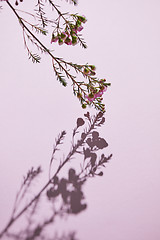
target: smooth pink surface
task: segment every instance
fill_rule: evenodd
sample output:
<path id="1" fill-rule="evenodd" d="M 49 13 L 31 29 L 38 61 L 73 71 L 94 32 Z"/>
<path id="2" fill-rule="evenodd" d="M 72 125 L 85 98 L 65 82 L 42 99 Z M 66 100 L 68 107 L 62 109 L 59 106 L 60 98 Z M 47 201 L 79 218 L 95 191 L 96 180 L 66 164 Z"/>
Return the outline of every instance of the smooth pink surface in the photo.
<path id="1" fill-rule="evenodd" d="M 104 97 L 107 109 L 105 126 L 101 130 L 103 137 L 109 142 L 108 154 L 113 153 L 113 159 L 108 165 L 102 178 L 90 180 L 85 189 L 85 193 L 89 208 L 85 212 L 76 217 L 71 218 L 65 225 L 66 229 L 77 230 L 78 239 L 127 240 L 160 240 L 160 234 L 160 149 L 160 99 L 159 95 L 160 83 L 160 16 L 159 12 L 160 4 L 159 0 L 115 0 L 89 1 L 79 0 L 79 6 L 73 11 L 85 14 L 88 20 L 82 32 L 89 47 L 84 51 L 80 47 L 60 46 L 56 45 L 56 55 L 63 56 L 66 60 L 81 63 L 96 64 L 98 76 L 106 79 L 112 83 L 112 87 L 107 90 Z M 66 129 L 68 133 L 72 130 L 78 117 L 82 117 L 84 112 L 81 108 L 77 99 L 73 96 L 69 85 L 66 90 L 57 81 L 52 70 L 50 59 L 45 56 L 40 65 L 32 64 L 27 58 L 27 54 L 24 49 L 21 31 L 17 21 L 4 1 L 0 17 L 1 40 L 0 49 L 0 66 L 1 70 L 0 85 L 0 187 L 0 229 L 4 226 L 10 215 L 16 193 L 23 175 L 32 166 L 42 165 L 43 169 L 47 172 L 54 139 L 61 130 Z M 70 141 L 69 137 L 64 151 L 67 154 Z M 69 9 L 73 9 L 70 5 Z"/>

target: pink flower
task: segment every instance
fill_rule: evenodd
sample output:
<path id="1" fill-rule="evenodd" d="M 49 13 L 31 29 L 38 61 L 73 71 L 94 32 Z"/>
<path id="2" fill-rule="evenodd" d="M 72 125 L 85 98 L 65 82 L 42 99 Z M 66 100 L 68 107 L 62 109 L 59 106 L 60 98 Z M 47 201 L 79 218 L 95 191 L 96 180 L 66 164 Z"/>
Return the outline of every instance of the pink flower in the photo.
<path id="1" fill-rule="evenodd" d="M 90 71 L 89 68 L 85 67 L 87 68 L 84 68 L 83 73 L 86 75 L 90 75 Z"/>
<path id="2" fill-rule="evenodd" d="M 88 101 L 93 102 L 95 99 L 96 98 L 95 95 L 92 97 L 90 97 L 87 95 L 84 97 L 88 99 Z"/>
<path id="3" fill-rule="evenodd" d="M 81 23 L 86 23 L 87 20 L 85 16 L 83 14 L 82 16 L 78 16 L 79 21 L 83 22 Z"/>
<path id="4" fill-rule="evenodd" d="M 68 45 L 72 45 L 72 40 L 68 37 L 67 37 L 64 42 L 64 43 Z"/>
<path id="5" fill-rule="evenodd" d="M 92 98 L 88 96 L 84 96 L 91 102 L 92 102 L 97 98 L 102 96 L 105 91 L 106 93 L 107 87 L 105 86 L 104 88 L 95 94 L 94 94 L 93 98 Z"/>
<path id="6" fill-rule="evenodd" d="M 55 37 L 56 36 L 52 36 L 51 43 L 53 42 L 57 42 L 58 38 L 57 36 Z"/>
<path id="7" fill-rule="evenodd" d="M 103 94 L 107 89 L 107 88 L 105 85 L 103 89 L 98 91 L 98 92 L 93 95 L 93 97 L 88 96 L 91 94 L 87 95 L 85 95 L 85 98 L 87 98 L 89 102 L 93 102 L 96 98 L 101 97 Z"/>
<path id="8" fill-rule="evenodd" d="M 61 35 L 61 39 L 65 40 L 67 37 L 68 36 L 66 32 L 62 32 Z"/>
<path id="9" fill-rule="evenodd" d="M 60 37 L 58 40 L 58 44 L 61 45 L 63 44 L 63 41 Z"/>
<path id="10" fill-rule="evenodd" d="M 71 40 L 70 42 L 66 42 L 64 43 L 68 45 L 72 45 L 72 44 Z"/>
<path id="11" fill-rule="evenodd" d="M 92 102 L 96 99 L 93 98 L 90 98 L 87 96 L 85 97 L 89 100 L 88 101 Z"/>
<path id="12" fill-rule="evenodd" d="M 83 29 L 82 25 L 81 27 L 80 25 L 77 29 L 78 32 L 82 31 Z"/>
<path id="13" fill-rule="evenodd" d="M 77 29 L 75 28 L 72 29 L 74 35 L 74 33 L 77 33 Z"/>
<path id="14" fill-rule="evenodd" d="M 84 15 L 82 15 L 82 19 L 83 17 L 82 22 L 85 23 L 87 22 L 86 16 Z"/>
<path id="15" fill-rule="evenodd" d="M 100 91 L 103 93 L 107 91 L 107 86 L 103 86 L 105 87 Z"/>
<path id="16" fill-rule="evenodd" d="M 99 92 L 95 94 L 95 98 L 100 97 L 104 94 L 100 91 Z"/>

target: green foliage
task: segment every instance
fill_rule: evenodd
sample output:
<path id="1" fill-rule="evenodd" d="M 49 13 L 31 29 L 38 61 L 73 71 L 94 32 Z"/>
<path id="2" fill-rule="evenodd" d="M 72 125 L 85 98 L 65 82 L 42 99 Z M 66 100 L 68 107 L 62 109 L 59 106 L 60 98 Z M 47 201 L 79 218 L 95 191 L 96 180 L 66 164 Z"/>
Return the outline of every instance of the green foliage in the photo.
<path id="1" fill-rule="evenodd" d="M 40 57 L 38 54 L 32 54 L 29 50 L 28 55 L 29 55 L 29 59 L 31 59 L 33 63 L 37 62 L 35 63 L 40 63 L 41 58 Z"/>

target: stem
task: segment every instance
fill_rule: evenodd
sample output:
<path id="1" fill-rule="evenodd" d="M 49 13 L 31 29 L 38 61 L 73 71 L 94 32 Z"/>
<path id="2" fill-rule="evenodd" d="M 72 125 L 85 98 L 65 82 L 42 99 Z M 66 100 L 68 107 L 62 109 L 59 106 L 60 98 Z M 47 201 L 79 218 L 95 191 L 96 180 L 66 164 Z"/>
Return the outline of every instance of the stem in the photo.
<path id="1" fill-rule="evenodd" d="M 64 17 L 63 15 L 55 5 L 51 0 L 48 0 L 50 4 L 54 7 L 57 12 L 58 12 L 59 16 L 63 18 L 66 23 L 67 21 Z"/>

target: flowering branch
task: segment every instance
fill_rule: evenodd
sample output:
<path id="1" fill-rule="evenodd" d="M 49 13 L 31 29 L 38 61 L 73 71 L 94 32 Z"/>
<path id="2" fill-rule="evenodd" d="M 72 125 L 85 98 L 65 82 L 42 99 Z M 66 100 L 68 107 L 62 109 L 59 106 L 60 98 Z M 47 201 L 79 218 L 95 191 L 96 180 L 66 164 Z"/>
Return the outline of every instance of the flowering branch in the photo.
<path id="1" fill-rule="evenodd" d="M 71 80 L 74 95 L 78 98 L 81 104 L 82 108 L 86 108 L 88 106 L 94 106 L 98 110 L 105 112 L 105 105 L 101 102 L 103 102 L 103 95 L 110 83 L 107 83 L 105 79 L 100 79 L 96 77 L 96 66 L 89 64 L 77 64 L 70 62 L 66 61 L 59 57 L 54 56 L 51 50 L 46 47 L 38 37 L 37 34 L 41 34 L 44 36 L 48 36 L 49 32 L 49 28 L 47 29 L 48 26 L 51 25 L 53 29 L 52 32 L 51 44 L 55 44 L 57 41 L 60 46 L 64 44 L 74 46 L 78 43 L 84 48 L 87 47 L 85 42 L 80 33 L 83 29 L 83 25 L 88 21 L 84 15 L 73 14 L 67 13 L 62 13 L 52 0 L 37 0 L 36 9 L 36 15 L 14 8 L 10 1 L 5 1 L 17 17 L 23 32 L 23 38 L 25 47 L 27 50 L 29 58 L 36 63 L 40 63 L 41 58 L 39 54 L 34 53 L 30 50 L 29 43 L 32 43 L 38 50 L 41 54 L 44 53 L 48 54 L 52 60 L 53 69 L 58 80 L 63 86 L 67 86 L 67 79 Z M 57 20 L 51 20 L 46 17 L 45 7 L 48 2 L 51 7 L 51 9 L 56 11 L 58 15 Z M 25 18 L 20 16 L 22 13 L 33 17 L 36 22 L 40 22 L 40 26 L 38 23 L 34 24 L 29 21 Z M 76 5 L 78 1 L 69 1 Z M 72 68 L 75 72 L 73 75 L 71 72 Z M 18 0 L 14 4 L 19 5 Z"/>

